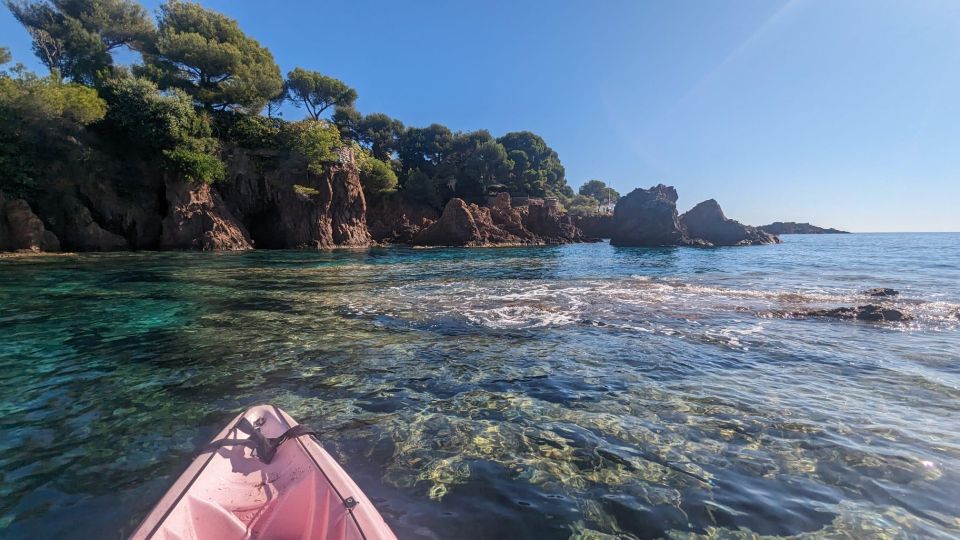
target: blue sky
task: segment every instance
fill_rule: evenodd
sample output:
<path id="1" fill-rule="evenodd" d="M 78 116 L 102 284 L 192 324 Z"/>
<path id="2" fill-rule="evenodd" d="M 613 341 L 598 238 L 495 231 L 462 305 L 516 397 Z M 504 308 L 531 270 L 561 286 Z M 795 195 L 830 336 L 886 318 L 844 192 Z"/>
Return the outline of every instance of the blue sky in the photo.
<path id="1" fill-rule="evenodd" d="M 678 187 L 681 211 L 706 198 L 717 198 L 729 216 L 754 225 L 777 220 L 805 221 L 857 231 L 959 231 L 960 225 L 960 4 L 957 0 L 625 1 L 467 1 L 451 0 L 316 2 L 297 0 L 278 3 L 211 0 L 201 3 L 238 19 L 243 29 L 271 49 L 284 72 L 301 65 L 342 79 L 359 90 L 358 108 L 364 112 L 385 112 L 415 127 L 438 121 L 456 130 L 488 129 L 495 135 L 526 129 L 540 134 L 559 153 L 573 187 L 596 177 L 624 192 L 662 182 Z M 35 66 L 26 34 L 4 9 L 0 15 L 0 45 L 10 46 L 16 59 Z M 143 2 L 152 11 L 160 3 Z"/>

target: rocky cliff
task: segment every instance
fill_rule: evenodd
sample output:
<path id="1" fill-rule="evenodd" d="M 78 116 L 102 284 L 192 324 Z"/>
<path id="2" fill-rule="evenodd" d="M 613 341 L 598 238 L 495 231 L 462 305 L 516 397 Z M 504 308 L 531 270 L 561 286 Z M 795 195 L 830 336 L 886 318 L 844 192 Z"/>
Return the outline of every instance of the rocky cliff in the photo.
<path id="1" fill-rule="evenodd" d="M 304 162 L 281 152 L 230 148 L 223 155 L 229 177 L 214 185 L 189 182 L 167 172 L 155 162 L 136 155 L 111 154 L 111 149 L 88 143 L 86 162 L 68 154 L 61 163 L 52 163 L 42 182 L 43 187 L 16 199 L 5 197 L 0 202 L 0 250 L 69 251 L 114 251 L 134 249 L 239 250 L 254 248 L 325 248 L 369 245 L 373 242 L 366 226 L 366 204 L 354 155 L 348 148 L 340 152 L 338 161 L 323 168 L 323 174 L 311 174 Z"/>
<path id="2" fill-rule="evenodd" d="M 353 151 L 345 147 L 339 154 L 339 161 L 324 168 L 323 174 L 317 175 L 309 172 L 305 162 L 283 156 L 273 152 L 259 152 L 236 149 L 227 154 L 228 179 L 216 186 L 227 206 L 248 231 L 255 247 L 274 249 L 356 247 L 369 246 L 373 242 L 366 225 L 366 204 Z"/>

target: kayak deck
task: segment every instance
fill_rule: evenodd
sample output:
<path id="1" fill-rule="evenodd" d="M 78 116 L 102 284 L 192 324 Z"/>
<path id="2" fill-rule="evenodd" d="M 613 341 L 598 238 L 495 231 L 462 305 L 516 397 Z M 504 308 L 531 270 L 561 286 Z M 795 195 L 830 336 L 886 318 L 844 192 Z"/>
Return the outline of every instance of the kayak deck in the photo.
<path id="1" fill-rule="evenodd" d="M 197 458 L 170 489 L 133 534 L 132 539 L 182 540 L 285 538 L 310 539 L 396 539 L 372 504 L 336 461 L 310 436 L 301 436 L 282 443 L 269 465 L 263 463 L 248 446 L 237 444 L 207 449 Z M 258 405 L 237 416 L 214 440 L 250 438 L 236 426 L 244 417 L 266 437 L 278 437 L 297 424 L 288 414 L 273 405 Z"/>

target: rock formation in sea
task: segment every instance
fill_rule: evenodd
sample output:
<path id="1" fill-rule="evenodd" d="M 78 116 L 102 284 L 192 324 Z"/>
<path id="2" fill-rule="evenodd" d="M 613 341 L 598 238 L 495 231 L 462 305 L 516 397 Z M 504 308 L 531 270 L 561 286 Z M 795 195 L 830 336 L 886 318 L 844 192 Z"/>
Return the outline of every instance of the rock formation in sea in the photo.
<path id="1" fill-rule="evenodd" d="M 209 185 L 189 182 L 179 178 L 169 178 L 166 187 L 166 196 L 169 206 L 167 214 L 162 223 L 162 230 L 159 249 L 199 250 L 208 251 L 214 250 L 233 251 L 253 248 L 247 229 L 232 214 L 223 202 L 218 193 Z"/>
<path id="2" fill-rule="evenodd" d="M 866 296 L 877 297 L 889 297 L 896 296 L 900 294 L 897 290 L 890 288 L 883 288 L 880 287 L 876 288 L 867 289 L 861 293 Z"/>
<path id="3" fill-rule="evenodd" d="M 776 235 L 791 234 L 851 234 L 847 231 L 844 231 L 832 228 L 823 228 L 812 225 L 808 223 L 786 222 L 776 222 L 758 227 L 758 228 L 768 233 Z"/>
<path id="4" fill-rule="evenodd" d="M 691 239 L 680 221 L 676 205 L 678 196 L 674 187 L 661 184 L 648 189 L 637 188 L 619 200 L 615 207 L 610 233 L 611 244 L 617 246 L 687 246 L 707 245 L 703 242 Z"/>
<path id="5" fill-rule="evenodd" d="M 532 201 L 525 205 L 513 208 L 509 194 L 501 193 L 487 206 L 478 206 L 457 198 L 449 200 L 438 220 L 420 230 L 411 240 L 412 244 L 422 246 L 494 246 L 560 244 L 581 241 L 581 233 L 568 216 L 560 212 L 556 206 L 540 201 Z"/>
<path id="6" fill-rule="evenodd" d="M 793 316 L 806 317 L 821 317 L 879 322 L 898 322 L 911 320 L 913 317 L 908 313 L 899 309 L 872 304 L 861 306 L 843 307 L 828 309 L 810 310 L 794 313 Z"/>
<path id="7" fill-rule="evenodd" d="M 768 244 L 781 242 L 776 236 L 726 217 L 717 201 L 713 199 L 709 199 L 698 204 L 690 210 L 680 216 L 680 221 L 690 237 L 704 240 L 715 246 L 735 246 Z"/>

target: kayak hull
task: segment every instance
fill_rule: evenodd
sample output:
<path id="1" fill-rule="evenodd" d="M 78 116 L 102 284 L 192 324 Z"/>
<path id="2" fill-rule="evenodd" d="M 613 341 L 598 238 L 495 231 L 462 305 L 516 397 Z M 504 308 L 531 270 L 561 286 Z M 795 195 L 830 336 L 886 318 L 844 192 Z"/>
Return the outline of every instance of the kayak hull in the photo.
<path id="1" fill-rule="evenodd" d="M 137 540 L 201 540 L 283 538 L 310 540 L 395 540 L 395 536 L 366 496 L 332 457 L 311 436 L 301 436 L 282 443 L 269 465 L 261 462 L 250 447 L 238 444 L 209 448 L 198 456 L 142 522 L 130 538 Z M 258 405 L 237 416 L 214 440 L 249 438 L 235 426 L 244 418 L 259 429 L 265 437 L 277 437 L 298 424 L 285 412 L 274 405 Z"/>

